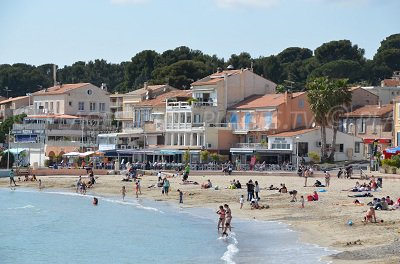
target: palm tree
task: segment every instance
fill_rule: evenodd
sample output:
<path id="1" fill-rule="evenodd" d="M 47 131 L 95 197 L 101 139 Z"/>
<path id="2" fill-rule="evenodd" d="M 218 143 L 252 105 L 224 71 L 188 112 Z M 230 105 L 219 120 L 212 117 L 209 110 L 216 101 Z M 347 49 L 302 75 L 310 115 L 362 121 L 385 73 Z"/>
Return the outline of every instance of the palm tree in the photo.
<path id="1" fill-rule="evenodd" d="M 324 162 L 328 161 L 333 162 L 334 159 L 337 131 L 339 127 L 339 116 L 345 112 L 347 107 L 351 101 L 351 91 L 347 88 L 347 79 L 330 79 L 327 77 L 318 77 L 307 82 L 307 96 L 310 107 L 315 117 L 315 121 L 321 126 L 321 161 Z M 327 143 L 326 132 L 326 127 L 332 127 L 333 131 L 332 145 L 331 151 L 329 155 L 326 147 Z"/>

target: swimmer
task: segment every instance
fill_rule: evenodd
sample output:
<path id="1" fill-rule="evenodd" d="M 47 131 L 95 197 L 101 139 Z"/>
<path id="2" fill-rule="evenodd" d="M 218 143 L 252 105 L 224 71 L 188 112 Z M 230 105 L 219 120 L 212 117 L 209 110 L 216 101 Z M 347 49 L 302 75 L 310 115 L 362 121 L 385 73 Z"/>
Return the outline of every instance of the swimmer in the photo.
<path id="1" fill-rule="evenodd" d="M 98 200 L 95 196 L 93 199 L 93 205 L 96 205 L 94 206 L 98 205 Z"/>
<path id="2" fill-rule="evenodd" d="M 121 192 L 122 194 L 123 202 L 126 195 L 126 190 L 125 186 L 122 186 Z"/>

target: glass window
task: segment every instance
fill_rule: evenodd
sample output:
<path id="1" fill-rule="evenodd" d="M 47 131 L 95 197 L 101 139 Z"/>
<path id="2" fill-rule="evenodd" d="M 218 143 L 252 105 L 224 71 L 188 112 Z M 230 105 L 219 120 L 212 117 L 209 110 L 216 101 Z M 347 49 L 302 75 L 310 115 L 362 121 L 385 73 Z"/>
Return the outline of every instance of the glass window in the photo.
<path id="1" fill-rule="evenodd" d="M 52 111 L 54 110 L 54 103 L 52 102 L 50 102 L 50 106 L 49 110 Z"/>
<path id="2" fill-rule="evenodd" d="M 91 112 L 96 111 L 96 103 L 94 102 L 90 102 L 90 111 L 93 111 Z"/>
<path id="3" fill-rule="evenodd" d="M 298 103 L 299 108 L 304 108 L 304 99 L 300 99 Z"/>
<path id="4" fill-rule="evenodd" d="M 264 116 L 265 129 L 270 129 L 272 125 L 272 112 L 266 112 Z"/>
<path id="5" fill-rule="evenodd" d="M 105 112 L 105 103 L 99 103 L 99 111 L 101 112 Z"/>
<path id="6" fill-rule="evenodd" d="M 78 110 L 80 111 L 84 111 L 84 102 L 79 102 L 78 105 Z"/>
<path id="7" fill-rule="evenodd" d="M 303 116 L 300 114 L 298 114 L 296 118 L 296 126 L 298 127 L 302 125 L 303 123 Z"/>
<path id="8" fill-rule="evenodd" d="M 58 100 L 56 103 L 56 113 L 60 113 L 60 103 Z"/>
<path id="9" fill-rule="evenodd" d="M 355 146 L 354 147 L 355 151 L 353 152 L 357 153 L 360 153 L 360 148 L 361 142 L 355 142 Z"/>

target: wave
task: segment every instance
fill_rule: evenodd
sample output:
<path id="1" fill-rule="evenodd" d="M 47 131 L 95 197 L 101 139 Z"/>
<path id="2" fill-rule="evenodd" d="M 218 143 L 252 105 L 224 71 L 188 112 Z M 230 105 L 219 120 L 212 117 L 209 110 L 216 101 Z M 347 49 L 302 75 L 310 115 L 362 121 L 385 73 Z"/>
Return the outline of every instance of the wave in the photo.
<path id="1" fill-rule="evenodd" d="M 13 210 L 24 209 L 28 209 L 35 208 L 35 206 L 31 205 L 24 205 L 26 206 L 11 208 L 6 208 L 9 210 Z"/>
<path id="2" fill-rule="evenodd" d="M 231 232 L 229 236 L 225 238 L 223 237 L 218 238 L 221 240 L 230 240 L 231 243 L 227 246 L 227 250 L 223 255 L 221 258 L 221 260 L 225 261 L 225 263 L 230 264 L 235 264 L 234 259 L 233 261 L 234 256 L 239 252 L 238 246 L 237 248 L 238 241 L 236 238 L 236 234 L 233 232 Z"/>

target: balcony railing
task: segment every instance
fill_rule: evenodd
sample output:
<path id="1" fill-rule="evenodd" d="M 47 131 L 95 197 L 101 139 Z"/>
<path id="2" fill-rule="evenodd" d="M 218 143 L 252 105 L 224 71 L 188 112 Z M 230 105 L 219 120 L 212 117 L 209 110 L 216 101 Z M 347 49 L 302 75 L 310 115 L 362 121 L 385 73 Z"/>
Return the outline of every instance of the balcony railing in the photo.
<path id="1" fill-rule="evenodd" d="M 80 130 L 89 131 L 113 131 L 112 126 L 110 125 L 87 125 L 85 124 L 82 128 L 82 125 L 78 124 L 14 124 L 13 126 L 13 130 L 75 130 L 82 131 Z"/>
<path id="2" fill-rule="evenodd" d="M 118 111 L 116 112 L 115 113 L 115 118 L 118 119 L 133 119 L 134 115 L 133 111 Z"/>
<path id="3" fill-rule="evenodd" d="M 234 132 L 247 131 L 266 131 L 272 129 L 276 129 L 276 124 L 273 123 L 268 126 L 262 125 L 264 124 L 254 123 L 249 123 L 245 124 L 237 123 L 228 123 L 228 126 L 231 127 Z"/>
<path id="4" fill-rule="evenodd" d="M 238 143 L 234 144 L 234 147 L 236 148 L 240 148 L 257 149 L 266 149 L 268 148 L 268 144 L 266 143 Z"/>
<path id="5" fill-rule="evenodd" d="M 217 102 L 192 102 L 193 107 L 208 107 L 206 106 L 210 107 L 209 106 L 213 107 L 217 106 Z"/>
<path id="6" fill-rule="evenodd" d="M 191 105 L 187 102 L 169 102 L 167 105 L 167 110 L 191 110 Z"/>

